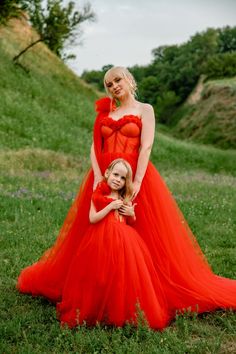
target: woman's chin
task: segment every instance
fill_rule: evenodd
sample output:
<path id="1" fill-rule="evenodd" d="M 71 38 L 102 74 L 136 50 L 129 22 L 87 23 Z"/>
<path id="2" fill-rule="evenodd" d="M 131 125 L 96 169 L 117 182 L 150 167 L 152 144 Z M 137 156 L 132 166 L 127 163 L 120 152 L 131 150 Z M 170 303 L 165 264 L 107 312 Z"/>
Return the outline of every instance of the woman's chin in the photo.
<path id="1" fill-rule="evenodd" d="M 119 100 L 123 98 L 125 95 L 125 93 L 121 91 L 121 92 L 118 93 L 113 95 L 114 98 Z"/>

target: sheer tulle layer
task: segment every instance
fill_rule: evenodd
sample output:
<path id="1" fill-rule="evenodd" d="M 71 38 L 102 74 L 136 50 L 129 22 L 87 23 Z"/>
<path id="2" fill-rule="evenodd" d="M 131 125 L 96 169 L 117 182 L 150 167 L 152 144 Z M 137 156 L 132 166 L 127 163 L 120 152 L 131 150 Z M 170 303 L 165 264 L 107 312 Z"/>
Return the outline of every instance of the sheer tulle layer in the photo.
<path id="1" fill-rule="evenodd" d="M 56 306 L 61 322 L 66 324 L 72 327 L 85 321 L 89 325 L 93 325 L 97 322 L 122 326 L 128 321 L 136 323 L 137 310 L 136 305 L 143 311 L 148 322 L 152 328 L 162 328 L 167 325 L 169 318 L 167 311 L 166 301 L 162 287 L 148 251 L 143 241 L 134 229 L 126 224 L 115 221 L 108 217 L 100 222 L 96 225 L 91 225 L 85 234 L 71 265 L 64 288 L 62 296 L 62 302 Z"/>
<path id="2" fill-rule="evenodd" d="M 172 196 L 158 172 L 150 162 L 139 194 L 136 199 L 137 204 L 136 211 L 137 220 L 134 226 L 138 232 L 143 238 L 151 254 L 157 272 L 162 283 L 170 311 L 173 310 L 190 309 L 194 311 L 201 312 L 212 310 L 218 308 L 232 308 L 236 309 L 236 281 L 217 276 L 213 273 L 185 219 Z"/>
<path id="3" fill-rule="evenodd" d="M 105 240 L 96 239 L 94 230 L 90 236 L 86 236 L 90 227 L 88 217 L 93 181 L 93 172 L 89 171 L 67 216 L 58 238 L 52 248 L 45 253 L 39 261 L 23 270 L 20 275 L 17 286 L 21 292 L 36 295 L 42 295 L 56 302 L 60 301 L 58 309 L 62 322 L 66 322 L 71 326 L 75 325 L 75 321 L 86 319 L 91 323 L 101 320 L 120 325 L 126 320 L 134 319 L 133 305 L 137 297 L 145 309 L 147 318 L 152 328 L 161 328 L 166 326 L 170 316 L 174 317 L 177 310 L 189 309 L 199 312 L 209 311 L 218 308 L 231 308 L 236 309 L 236 281 L 214 275 L 211 270 L 174 199 L 154 166 L 149 162 L 139 195 L 136 199 L 137 205 L 136 210 L 137 220 L 134 226 L 145 243 L 152 260 L 144 255 L 132 266 L 130 259 L 129 246 L 138 253 L 139 240 L 131 246 L 128 241 L 134 238 L 122 238 L 119 231 L 114 232 L 116 245 L 115 252 L 116 262 L 124 269 L 123 261 L 129 269 L 129 273 L 124 274 L 125 278 L 120 277 L 120 281 L 111 281 L 110 276 L 115 260 L 109 256 L 104 269 L 109 269 L 109 273 L 99 271 L 97 281 L 100 285 L 95 286 L 93 282 L 85 279 L 86 274 L 97 274 L 97 265 L 101 256 L 99 252 L 99 244 L 103 250 Z M 117 153 L 104 153 L 100 162 L 102 172 L 116 156 L 126 158 L 131 164 L 135 173 L 137 161 L 137 154 L 125 154 Z M 146 281 L 149 285 L 150 292 L 132 293 L 131 289 L 125 290 L 124 282 L 131 284 L 136 277 L 140 278 L 137 284 L 143 287 Z M 91 257 L 83 256 L 82 251 L 83 247 L 88 247 L 87 243 L 89 239 L 96 243 L 88 251 L 93 252 Z M 84 299 L 86 294 L 80 286 L 83 278 L 85 288 L 90 289 L 88 302 Z M 101 285 L 102 273 L 108 285 L 107 289 L 97 290 Z M 120 287 L 123 281 L 122 299 L 117 303 L 116 295 L 120 298 Z M 75 269 L 79 269 L 81 282 L 76 280 Z M 150 316 L 150 307 L 154 302 L 156 311 Z M 78 318 L 79 308 L 75 314 L 77 306 L 81 307 L 81 314 Z M 128 304 L 126 308 L 124 302 L 125 293 Z M 104 236 L 101 225 L 98 233 Z M 112 306 L 119 306 L 119 311 L 115 310 Z M 154 265 L 156 276 L 152 274 Z M 80 256 L 75 258 L 77 251 Z M 130 291 L 128 298 L 126 291 Z"/>
<path id="4" fill-rule="evenodd" d="M 88 217 L 92 192 L 93 180 L 93 173 L 91 169 L 84 178 L 84 179 L 77 196 L 70 209 L 54 245 L 43 254 L 39 261 L 28 267 L 23 270 L 18 278 L 17 287 L 21 292 L 31 294 L 35 296 L 40 295 L 44 296 L 51 300 L 56 302 L 60 300 L 66 277 L 73 257 L 81 241 L 83 235 L 89 226 L 89 221 Z"/>

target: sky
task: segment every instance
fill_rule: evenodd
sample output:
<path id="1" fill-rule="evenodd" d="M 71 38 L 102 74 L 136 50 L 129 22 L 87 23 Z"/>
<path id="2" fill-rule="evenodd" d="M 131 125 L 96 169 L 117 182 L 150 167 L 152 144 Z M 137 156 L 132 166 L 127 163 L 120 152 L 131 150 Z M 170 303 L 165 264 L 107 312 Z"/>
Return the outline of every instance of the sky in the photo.
<path id="1" fill-rule="evenodd" d="M 236 0 L 121 0 L 89 0 L 93 10 L 96 14 L 96 22 L 83 23 L 82 28 L 83 32 L 82 39 L 82 44 L 71 48 L 70 52 L 76 54 L 77 58 L 68 62 L 68 65 L 79 75 L 85 70 L 99 70 L 105 65 L 110 64 L 122 66 L 145 65 L 150 63 L 152 59 L 151 50 L 162 45 L 180 44 L 186 42 L 195 34 L 203 31 L 210 27 L 215 28 L 220 28 L 226 26 L 236 26 Z M 77 1 L 80 7 L 86 2 L 81 1 Z"/>

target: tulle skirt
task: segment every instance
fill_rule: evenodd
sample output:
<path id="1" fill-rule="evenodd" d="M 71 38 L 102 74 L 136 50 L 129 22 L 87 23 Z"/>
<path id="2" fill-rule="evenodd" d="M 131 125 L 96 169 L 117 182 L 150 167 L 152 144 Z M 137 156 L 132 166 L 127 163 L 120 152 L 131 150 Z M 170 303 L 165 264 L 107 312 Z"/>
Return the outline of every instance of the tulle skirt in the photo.
<path id="1" fill-rule="evenodd" d="M 149 252 L 142 239 L 132 227 L 118 221 L 111 215 L 95 225 L 91 225 L 86 232 L 70 266 L 62 294 L 62 300 L 57 306 L 58 317 L 62 323 L 72 327 L 84 322 L 88 325 L 94 325 L 98 322 L 110 325 L 122 326 L 127 322 L 136 324 L 139 316 L 153 328 L 160 329 L 166 326 L 170 318 L 165 297 L 160 280 L 156 272 Z"/>
<path id="2" fill-rule="evenodd" d="M 142 239 L 148 252 L 156 274 L 156 286 L 153 281 L 153 273 L 148 275 L 152 281 L 152 288 L 155 293 L 157 306 L 160 315 L 154 320 L 149 320 L 154 329 L 166 326 L 170 317 L 174 318 L 176 311 L 182 311 L 186 310 L 200 312 L 211 311 L 218 308 L 229 308 L 236 309 L 236 281 L 215 275 L 212 271 L 186 221 L 167 187 L 155 167 L 149 163 L 140 191 L 136 199 L 136 221 L 133 227 Z M 42 295 L 55 302 L 59 302 L 58 311 L 62 313 L 62 323 L 64 320 L 65 308 L 71 308 L 72 314 L 76 310 L 72 303 L 82 305 L 79 281 L 73 289 L 73 297 L 69 287 L 72 282 L 73 272 L 80 262 L 86 261 L 82 254 L 81 249 L 86 243 L 90 226 L 88 218 L 93 181 L 93 174 L 91 169 L 84 179 L 77 197 L 69 211 L 59 235 L 54 245 L 42 256 L 40 260 L 22 271 L 19 277 L 17 286 L 20 292 L 36 295 Z M 118 157 L 122 157 L 129 161 L 135 174 L 137 155 L 116 153 L 112 154 L 104 154 L 100 163 L 102 173 L 112 160 Z M 130 320 L 131 312 L 119 309 L 120 317 L 111 305 L 108 310 L 110 320 L 119 326 L 127 315 L 126 320 Z M 94 310 L 94 314 L 91 318 L 91 323 L 102 318 L 98 308 L 95 312 L 98 297 L 104 294 L 102 290 L 96 299 L 90 294 L 90 305 Z M 142 274 L 140 268 L 144 267 L 144 262 L 140 262 L 139 270 L 135 270 L 135 274 Z M 89 310 L 85 310 L 84 314 L 77 318 L 77 322 L 86 317 Z M 115 247 L 117 260 L 122 254 Z M 91 258 L 91 267 L 96 267 L 95 261 Z M 131 278 L 124 278 L 127 287 Z M 127 246 L 130 239 L 121 241 Z M 119 287 L 113 283 L 112 287 L 118 291 Z M 95 242 L 95 232 L 91 232 L 93 238 Z M 126 256 L 129 260 L 130 255 L 127 251 Z M 71 318 L 73 322 L 75 318 L 74 313 Z M 69 323 L 70 319 L 66 317 L 65 321 Z M 86 268 L 83 275 L 86 279 Z M 100 301 L 102 314 L 103 305 Z M 135 253 L 138 247 L 133 247 Z M 96 283 L 96 278 L 90 281 Z M 77 300 L 68 300 L 72 297 Z M 114 310 L 114 319 L 111 315 Z M 63 301 L 65 295 L 67 300 Z M 107 288 L 107 295 L 110 294 Z"/>

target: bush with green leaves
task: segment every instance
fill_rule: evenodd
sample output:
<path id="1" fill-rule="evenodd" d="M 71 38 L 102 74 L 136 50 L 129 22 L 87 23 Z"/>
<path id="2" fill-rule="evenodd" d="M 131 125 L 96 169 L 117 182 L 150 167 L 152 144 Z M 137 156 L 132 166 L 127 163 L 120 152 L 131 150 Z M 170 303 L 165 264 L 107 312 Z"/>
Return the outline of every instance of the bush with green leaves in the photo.
<path id="1" fill-rule="evenodd" d="M 204 65 L 203 69 L 203 73 L 207 76 L 208 79 L 212 79 L 228 77 L 232 77 L 236 75 L 236 52 L 225 52 L 227 53 L 222 53 L 212 56 L 208 59 Z"/>
<path id="2" fill-rule="evenodd" d="M 157 116 L 159 122 L 165 124 L 170 124 L 170 122 L 173 112 L 175 111 L 178 104 L 180 100 L 180 97 L 176 95 L 177 94 L 173 91 L 165 91 L 167 92 L 163 92 L 163 94 L 157 97 L 156 105 L 154 106 L 155 112 Z"/>

